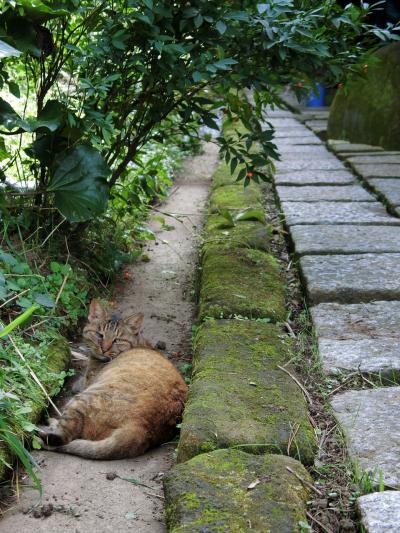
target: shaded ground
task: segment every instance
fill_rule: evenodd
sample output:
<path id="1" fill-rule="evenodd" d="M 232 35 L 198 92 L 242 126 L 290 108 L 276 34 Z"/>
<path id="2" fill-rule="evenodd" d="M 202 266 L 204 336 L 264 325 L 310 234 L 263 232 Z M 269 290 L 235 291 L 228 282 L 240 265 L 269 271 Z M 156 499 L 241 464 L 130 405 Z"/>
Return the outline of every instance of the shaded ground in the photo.
<path id="1" fill-rule="evenodd" d="M 161 483 L 162 475 L 172 464 L 175 444 L 167 444 L 139 458 L 115 461 L 90 461 L 76 457 L 46 452 L 35 452 L 35 457 L 41 466 L 40 475 L 44 490 L 43 505 L 36 508 L 35 512 L 27 512 L 37 501 L 37 492 L 24 487 L 19 503 L 8 510 L 0 524 L 0 530 L 9 533 L 29 532 L 33 531 L 50 533 L 64 531 L 75 533 L 91 533 L 128 531 L 156 533 L 165 531 Z M 170 198 L 158 209 L 164 213 L 177 214 L 179 220 L 162 215 L 173 229 L 162 229 L 159 222 L 154 221 L 150 225 L 157 235 L 157 240 L 149 245 L 147 253 L 150 261 L 129 266 L 124 281 L 115 288 L 115 306 L 124 315 L 142 311 L 146 317 L 144 331 L 145 336 L 153 343 L 160 341 L 166 344 L 165 352 L 179 367 L 190 359 L 190 340 L 195 308 L 193 298 L 193 285 L 195 273 L 197 236 L 201 225 L 203 211 L 208 192 L 208 181 L 217 163 L 217 149 L 213 144 L 207 143 L 204 154 L 187 160 Z M 120 478 L 139 480 L 147 486 L 139 485 Z"/>

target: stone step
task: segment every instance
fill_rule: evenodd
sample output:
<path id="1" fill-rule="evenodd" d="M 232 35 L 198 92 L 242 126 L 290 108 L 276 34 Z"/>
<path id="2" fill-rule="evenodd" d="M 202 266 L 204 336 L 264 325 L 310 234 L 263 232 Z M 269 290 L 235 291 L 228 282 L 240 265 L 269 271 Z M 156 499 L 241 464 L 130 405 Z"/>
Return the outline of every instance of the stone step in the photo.
<path id="1" fill-rule="evenodd" d="M 387 488 L 400 488 L 400 418 L 399 414 L 400 396 L 400 387 L 389 387 L 366 390 L 350 391 L 336 395 L 332 400 L 333 412 L 343 430 L 351 460 L 356 464 L 359 472 L 363 470 L 369 472 L 373 480 L 377 485 L 383 482 Z"/>
<path id="2" fill-rule="evenodd" d="M 400 302 L 394 301 L 378 301 L 367 304 L 353 304 L 345 305 L 334 303 L 320 304 L 310 309 L 318 341 L 319 355 L 323 367 L 326 373 L 331 374 L 359 371 L 365 373 L 379 373 L 381 377 L 393 382 L 399 380 L 400 368 Z"/>
<path id="3" fill-rule="evenodd" d="M 366 179 L 371 178 L 400 178 L 400 165 L 383 163 L 372 164 L 354 163 L 351 165 L 355 171 Z"/>
<path id="4" fill-rule="evenodd" d="M 313 305 L 324 302 L 356 303 L 369 302 L 375 300 L 400 300 L 400 253 L 368 254 L 355 255 L 303 256 L 300 260 L 302 275 L 305 281 L 306 289 L 309 300 Z"/>
<path id="5" fill-rule="evenodd" d="M 398 533 L 400 529 L 399 523 L 400 511 L 400 491 L 384 491 L 364 495 L 357 499 L 357 505 L 361 519 L 361 523 L 364 528 L 365 533 Z"/>
<path id="6" fill-rule="evenodd" d="M 310 495 L 309 490 L 305 484 L 313 482 L 308 473 L 300 463 L 291 458 L 278 455 L 251 455 L 238 450 L 219 450 L 200 455 L 183 464 L 174 467 L 163 478 L 166 500 L 166 519 L 169 533 L 193 533 L 220 532 L 241 533 L 246 531 L 262 532 L 291 533 L 299 530 L 299 521 L 307 523 L 306 512 L 306 502 Z M 304 485 L 299 479 L 305 480 Z"/>
<path id="7" fill-rule="evenodd" d="M 301 255 L 324 255 L 376 253 L 393 253 L 400 252 L 400 227 L 396 226 L 371 226 L 349 225 L 299 225 L 291 227 L 291 232 L 292 240 L 296 254 Z"/>
<path id="8" fill-rule="evenodd" d="M 376 200 L 372 195 L 359 185 L 339 186 L 341 187 L 324 185 L 322 186 L 304 186 L 300 187 L 294 186 L 278 186 L 277 191 L 280 201 L 303 202 L 335 201 L 350 202 L 375 202 Z"/>
<path id="9" fill-rule="evenodd" d="M 395 164 L 400 165 L 400 155 L 393 154 L 385 152 L 382 152 L 375 155 L 360 155 L 349 157 L 348 156 L 347 161 L 351 164 L 371 164 L 375 165 L 386 164 Z"/>
<path id="10" fill-rule="evenodd" d="M 400 206 L 400 178 L 392 178 L 372 179 L 368 178 L 367 181 L 370 186 L 379 194 L 381 194 L 388 203 L 393 206 Z"/>
<path id="11" fill-rule="evenodd" d="M 294 138 L 301 138 L 302 142 L 303 142 L 309 139 L 314 140 L 314 139 L 320 141 L 320 140 L 312 131 L 307 129 L 303 125 L 299 124 L 298 126 L 290 128 L 280 128 L 274 132 L 274 138 L 278 139 L 283 138 L 287 139 Z"/>
<path id="12" fill-rule="evenodd" d="M 342 162 L 336 158 L 315 158 L 306 156 L 302 158 L 299 157 L 294 160 L 284 160 L 276 162 L 275 165 L 277 172 L 297 170 L 345 170 L 346 168 Z"/>
<path id="13" fill-rule="evenodd" d="M 380 202 L 357 202 L 353 203 L 343 202 L 317 202 L 313 203 L 303 202 L 282 202 L 281 206 L 287 226 L 300 225 L 340 225 L 344 224 L 365 225 L 385 225 L 394 226 L 400 225 L 400 219 L 390 216 Z"/>
<path id="14" fill-rule="evenodd" d="M 330 159 L 332 155 L 324 146 L 316 144 L 305 144 L 297 145 L 287 144 L 281 143 L 283 144 L 279 144 L 278 149 L 283 159 L 287 158 L 289 154 L 298 157 L 298 154 L 306 154 L 321 157 L 327 156 Z"/>
<path id="15" fill-rule="evenodd" d="M 278 367 L 286 364 L 290 357 L 291 342 L 278 326 L 254 321 L 236 320 L 206 321 L 196 333 L 193 377 L 182 423 L 177 455 L 178 462 L 183 462 L 198 454 L 220 448 L 237 447 L 252 453 L 273 453 L 290 454 L 305 464 L 312 464 L 314 459 L 315 441 L 313 429 L 309 420 L 305 400 L 299 387 L 289 375 Z M 291 374 L 294 370 L 286 365 Z"/>
<path id="16" fill-rule="evenodd" d="M 274 179 L 276 185 L 289 185 L 296 186 L 319 185 L 332 185 L 339 186 L 352 184 L 356 182 L 355 176 L 351 173 L 345 170 L 328 170 L 324 171 L 318 170 L 306 170 L 302 171 L 291 171 L 284 173 L 282 172 L 276 175 Z"/>
<path id="17" fill-rule="evenodd" d="M 368 152 L 375 152 L 384 151 L 383 147 L 357 143 L 351 143 L 346 141 L 329 139 L 326 143 L 335 151 L 344 154 L 348 152 L 352 152 L 356 153 L 357 152 L 361 153 Z"/>

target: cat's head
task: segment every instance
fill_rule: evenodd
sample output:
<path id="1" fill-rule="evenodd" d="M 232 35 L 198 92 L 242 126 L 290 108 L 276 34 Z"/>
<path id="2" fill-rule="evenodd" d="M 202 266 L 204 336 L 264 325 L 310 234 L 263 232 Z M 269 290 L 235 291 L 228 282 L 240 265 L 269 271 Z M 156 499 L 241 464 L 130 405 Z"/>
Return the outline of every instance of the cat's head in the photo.
<path id="1" fill-rule="evenodd" d="M 121 353 L 133 348 L 140 346 L 150 346 L 141 336 L 141 331 L 144 317 L 142 313 L 136 314 L 125 319 L 121 319 L 110 314 L 103 306 L 99 300 L 95 299 L 91 301 L 89 309 L 88 322 L 83 331 L 83 337 L 85 341 L 91 348 L 91 356 L 105 362 L 110 361 Z"/>

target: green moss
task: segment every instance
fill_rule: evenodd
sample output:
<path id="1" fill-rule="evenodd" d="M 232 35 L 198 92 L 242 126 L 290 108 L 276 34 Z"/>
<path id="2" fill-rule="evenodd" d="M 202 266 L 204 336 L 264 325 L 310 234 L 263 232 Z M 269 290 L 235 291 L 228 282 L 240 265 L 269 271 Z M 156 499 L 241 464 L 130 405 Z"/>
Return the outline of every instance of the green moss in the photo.
<path id="1" fill-rule="evenodd" d="M 291 344 L 279 326 L 253 321 L 225 320 L 209 320 L 201 326 L 196 334 L 194 352 L 194 368 L 190 392 L 183 419 L 177 457 L 179 462 L 185 461 L 198 454 L 221 448 L 238 447 L 252 453 L 287 453 L 288 443 L 295 434 L 289 453 L 306 464 L 312 463 L 314 459 L 315 441 L 313 430 L 308 419 L 305 401 L 300 390 L 293 380 L 276 365 L 285 365 L 290 357 Z"/>
<path id="2" fill-rule="evenodd" d="M 381 49 L 375 55 L 380 61 L 369 66 L 366 76 L 362 78 L 358 77 L 348 84 L 345 90 L 339 90 L 336 95 L 331 108 L 328 126 L 328 138 L 335 139 L 343 139 L 353 142 L 381 146 L 388 150 L 400 150 L 400 144 L 400 43 L 393 43 Z"/>
<path id="3" fill-rule="evenodd" d="M 239 173 L 239 169 L 235 170 L 233 174 L 230 172 L 230 168 L 223 160 L 220 164 L 215 172 L 212 177 L 212 190 L 216 189 L 222 186 L 231 185 L 235 185 L 242 188 L 245 186 L 243 180 L 239 181 L 236 181 Z M 256 191 L 260 191 L 260 186 L 253 181 L 246 189 Z"/>
<path id="4" fill-rule="evenodd" d="M 221 247 L 225 250 L 231 250 L 237 248 L 250 248 L 268 251 L 270 247 L 272 228 L 258 221 L 245 221 L 237 222 L 235 226 L 231 227 L 227 226 L 227 222 L 225 218 L 219 215 L 211 215 L 208 219 L 205 230 L 206 238 L 203 247 L 203 252 L 206 252 L 209 247 L 217 245 Z"/>
<path id="5" fill-rule="evenodd" d="M 274 320 L 284 320 L 286 313 L 284 296 L 285 288 L 278 264 L 274 257 L 258 250 L 244 249 L 225 250 L 222 246 L 212 246 L 205 253 L 203 259 L 200 299 L 200 318 L 209 317 L 219 318 L 237 315 L 246 316 L 252 318 L 270 318 Z"/>
<path id="6" fill-rule="evenodd" d="M 237 184 L 233 185 L 227 185 L 219 187 L 213 191 L 210 197 L 210 209 L 212 213 L 218 213 L 221 209 L 236 210 L 243 210 L 249 208 L 257 209 L 262 208 L 262 198 L 260 190 L 258 190 L 252 187 L 244 187 L 243 184 Z"/>
<path id="7" fill-rule="evenodd" d="M 304 480 L 312 482 L 303 466 L 291 458 L 274 455 L 254 456 L 238 450 L 220 450 L 195 457 L 186 463 L 173 468 L 164 478 L 164 483 L 166 498 L 166 514 L 169 533 L 225 532 L 242 533 L 249 530 L 267 532 L 292 533 L 298 531 L 298 522 L 305 519 L 306 502 L 309 496 L 308 489 L 286 468 L 288 467 Z M 259 483 L 250 491 L 247 487 L 257 479 Z M 195 495 L 198 505 L 194 508 L 191 504 Z"/>

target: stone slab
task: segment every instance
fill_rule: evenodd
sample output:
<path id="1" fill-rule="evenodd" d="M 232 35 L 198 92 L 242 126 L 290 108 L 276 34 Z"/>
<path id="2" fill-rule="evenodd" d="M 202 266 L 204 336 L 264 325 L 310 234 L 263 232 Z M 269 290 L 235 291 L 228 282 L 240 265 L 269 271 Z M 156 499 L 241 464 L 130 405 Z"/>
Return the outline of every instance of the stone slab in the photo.
<path id="1" fill-rule="evenodd" d="M 327 129 L 327 119 L 313 119 L 311 120 L 306 120 L 305 124 L 311 129 L 322 130 L 320 129 L 325 130 Z"/>
<path id="2" fill-rule="evenodd" d="M 292 239 L 297 255 L 345 254 L 380 253 L 400 252 L 400 228 L 397 226 L 370 226 L 348 225 L 326 225 L 322 226 L 312 225 L 298 225 L 291 228 Z"/>
<path id="3" fill-rule="evenodd" d="M 377 300 L 395 300 L 400 299 L 400 253 L 385 254 L 335 255 L 303 256 L 300 261 L 301 270 L 306 286 L 309 300 L 313 305 L 324 302 L 359 303 Z"/>
<path id="4" fill-rule="evenodd" d="M 279 151 L 283 159 L 293 154 L 307 154 L 307 156 L 317 156 L 318 158 L 322 158 L 326 156 L 330 159 L 333 157 L 331 152 L 328 151 L 324 146 L 311 144 L 312 145 L 304 145 L 284 144 L 278 147 Z"/>
<path id="5" fill-rule="evenodd" d="M 310 160 L 316 160 L 319 162 L 323 161 L 324 166 L 328 162 L 336 168 L 335 162 L 339 162 L 341 170 L 344 164 L 338 161 L 337 157 L 330 152 L 321 150 L 322 147 L 316 147 L 320 149 L 319 153 L 314 153 L 309 151 L 303 146 L 299 147 L 305 149 L 297 151 L 291 151 L 292 145 L 290 148 L 280 152 L 281 156 L 281 160 L 280 163 L 285 163 L 287 162 L 291 164 L 294 162 L 301 164 L 306 163 L 310 164 Z"/>
<path id="6" fill-rule="evenodd" d="M 400 155 L 391 154 L 389 153 L 383 152 L 376 155 L 360 155 L 349 157 L 347 157 L 347 161 L 352 164 L 359 164 L 357 163 L 366 164 L 380 165 L 383 164 L 395 164 L 400 165 Z"/>
<path id="7" fill-rule="evenodd" d="M 312 480 L 303 466 L 293 459 L 280 455 L 251 455 L 239 450 L 219 450 L 197 456 L 186 463 L 175 466 L 163 478 L 166 501 L 166 520 L 169 533 L 224 533 L 260 532 L 292 533 L 299 530 L 299 521 L 307 522 L 306 511 L 306 501 L 311 495 L 305 483 L 311 484 Z"/>
<path id="8" fill-rule="evenodd" d="M 250 453 L 279 453 L 290 454 L 305 464 L 312 464 L 314 460 L 315 442 L 314 432 L 308 417 L 306 403 L 301 391 L 292 378 L 276 366 L 286 365 L 291 356 L 291 343 L 279 326 L 244 320 L 219 320 L 205 322 L 196 333 L 193 365 L 194 367 L 191 386 L 183 417 L 177 455 L 178 462 L 183 462 L 196 455 L 216 449 L 238 446 Z M 296 436 L 294 446 L 288 446 L 295 426 Z"/>
<path id="9" fill-rule="evenodd" d="M 301 138 L 303 141 L 307 139 L 313 139 L 317 138 L 314 133 L 301 124 L 298 125 L 298 126 L 290 128 L 280 128 L 274 132 L 274 138 Z"/>
<path id="10" fill-rule="evenodd" d="M 374 202 L 375 198 L 360 185 L 336 186 L 322 186 L 304 186 L 300 187 L 294 186 L 277 186 L 277 192 L 281 201 L 302 202 L 336 201 L 349 202 Z"/>
<path id="11" fill-rule="evenodd" d="M 368 164 L 356 163 L 351 165 L 355 170 L 355 171 L 361 175 L 365 178 L 400 178 L 400 165 L 392 164 L 386 164 L 382 163 L 378 164 Z"/>
<path id="12" fill-rule="evenodd" d="M 342 153 L 351 152 L 373 152 L 384 151 L 383 147 L 364 144 L 356 143 L 345 142 L 345 141 L 329 139 L 327 142 L 328 144 L 334 151 Z"/>
<path id="13" fill-rule="evenodd" d="M 340 225 L 344 224 L 367 225 L 400 225 L 400 219 L 389 216 L 381 203 L 375 202 L 359 202 L 355 203 L 343 202 L 317 202 L 313 203 L 303 202 L 282 202 L 281 206 L 286 222 L 287 226 L 300 225 Z"/>
<path id="14" fill-rule="evenodd" d="M 365 533 L 398 533 L 400 529 L 400 491 L 384 491 L 364 495 L 357 499 L 357 505 L 359 513 L 361 517 L 361 523 L 364 529 Z"/>
<path id="15" fill-rule="evenodd" d="M 283 160 L 275 163 L 276 169 L 279 172 L 285 172 L 295 170 L 345 170 L 346 168 L 343 163 L 336 158 L 335 157 L 318 159 L 313 157 L 306 157 L 302 158 L 298 158 L 294 160 Z"/>
<path id="16" fill-rule="evenodd" d="M 358 465 L 358 470 L 364 470 L 370 473 L 377 484 L 382 477 L 386 488 L 400 488 L 400 418 L 399 414 L 400 396 L 400 387 L 388 387 L 365 390 L 350 391 L 334 396 L 331 402 L 334 414 L 340 424 L 345 436 L 348 450 L 351 460 Z"/>
<path id="17" fill-rule="evenodd" d="M 347 185 L 355 183 L 356 179 L 353 174 L 345 170 L 305 170 L 303 171 L 293 171 L 285 173 L 280 173 L 275 175 L 274 180 L 277 185 L 294 185 L 298 186 L 311 185 Z"/>
<path id="18" fill-rule="evenodd" d="M 294 127 L 295 128 L 299 126 L 299 122 L 295 119 L 291 117 L 270 117 L 265 120 L 268 122 L 276 129 L 281 128 L 290 128 Z"/>
<path id="19" fill-rule="evenodd" d="M 352 304 L 346 305 L 335 303 L 324 303 L 311 308 L 311 313 L 318 340 L 319 354 L 324 370 L 329 374 L 336 374 L 346 371 L 376 372 L 391 380 L 398 380 L 400 368 L 400 302 L 394 301 L 376 301 L 366 304 Z"/>
<path id="20" fill-rule="evenodd" d="M 302 136 L 296 137 L 284 137 L 274 138 L 273 141 L 279 149 L 280 147 L 295 146 L 318 146 L 323 147 L 323 142 L 316 136 L 308 132 L 307 136 L 301 137 Z"/>
<path id="21" fill-rule="evenodd" d="M 382 179 L 367 179 L 368 183 L 373 187 L 376 192 L 384 196 L 387 202 L 394 206 L 400 206 L 400 178 L 384 178 Z"/>

